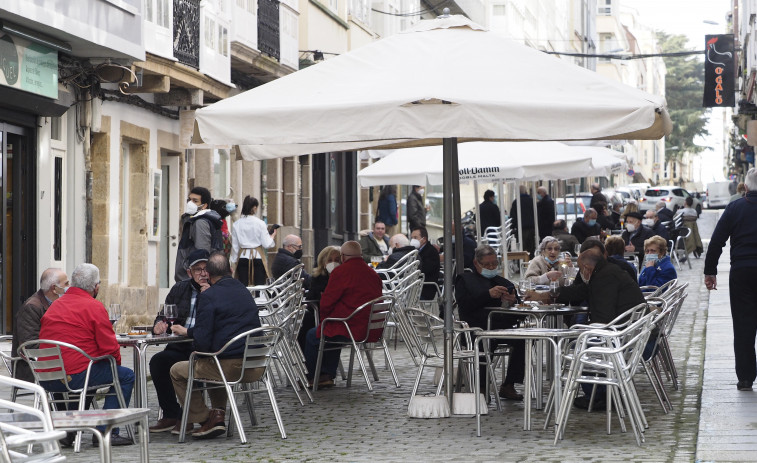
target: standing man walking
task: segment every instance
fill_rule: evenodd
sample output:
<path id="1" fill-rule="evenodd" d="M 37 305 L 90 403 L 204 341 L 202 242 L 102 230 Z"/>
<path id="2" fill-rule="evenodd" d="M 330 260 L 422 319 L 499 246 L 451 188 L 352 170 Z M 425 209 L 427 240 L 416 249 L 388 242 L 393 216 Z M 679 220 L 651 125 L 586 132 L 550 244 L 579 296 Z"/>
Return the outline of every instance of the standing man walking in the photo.
<path id="1" fill-rule="evenodd" d="M 540 236 L 539 243 L 545 236 L 551 236 L 553 232 L 553 226 L 555 219 L 555 209 L 554 200 L 549 196 L 547 188 L 543 186 L 537 187 L 537 216 L 538 228 Z"/>
<path id="2" fill-rule="evenodd" d="M 495 195 L 494 190 L 486 190 L 483 197 L 484 201 L 479 205 L 480 213 L 480 232 L 485 236 L 486 229 L 490 227 L 499 227 L 501 224 L 500 208 L 494 203 Z"/>
<path id="3" fill-rule="evenodd" d="M 747 172 L 745 180 L 747 195 L 728 204 L 713 232 L 706 256 L 704 269 L 705 283 L 708 290 L 717 290 L 717 264 L 726 241 L 730 238 L 731 252 L 730 258 L 729 289 L 734 339 L 735 367 L 738 380 L 737 387 L 738 391 L 753 391 L 752 386 L 757 376 L 757 361 L 755 351 L 755 337 L 757 333 L 757 287 L 754 283 L 754 276 L 757 271 L 757 223 L 753 219 L 757 214 L 757 169 L 753 168 Z"/>
<path id="4" fill-rule="evenodd" d="M 426 226 L 426 213 L 427 209 L 424 205 L 423 195 L 425 191 L 424 187 L 417 185 L 413 185 L 410 192 L 407 197 L 406 204 L 406 216 L 408 224 L 408 230 Z"/>

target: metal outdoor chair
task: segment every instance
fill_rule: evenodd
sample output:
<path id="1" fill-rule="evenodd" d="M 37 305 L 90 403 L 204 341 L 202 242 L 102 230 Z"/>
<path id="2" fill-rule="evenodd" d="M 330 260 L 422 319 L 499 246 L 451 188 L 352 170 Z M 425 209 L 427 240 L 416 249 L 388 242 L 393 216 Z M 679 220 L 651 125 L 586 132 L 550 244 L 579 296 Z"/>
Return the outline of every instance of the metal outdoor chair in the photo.
<path id="1" fill-rule="evenodd" d="M 186 426 L 192 394 L 211 389 L 225 388 L 232 416 L 227 429 L 227 437 L 231 437 L 235 425 L 239 430 L 241 444 L 246 444 L 247 439 L 243 429 L 241 418 L 234 394 L 245 394 L 246 404 L 252 425 L 258 424 L 254 411 L 253 394 L 260 391 L 248 388 L 250 383 L 261 383 L 265 386 L 282 439 L 287 437 L 278 407 L 273 385 L 270 378 L 269 365 L 276 348 L 283 335 L 283 331 L 277 327 L 269 326 L 249 330 L 239 334 L 227 342 L 219 351 L 211 353 L 199 352 L 193 352 L 189 359 L 189 373 L 181 423 L 179 442 L 184 443 L 186 435 Z M 226 378 L 219 360 L 219 356 L 232 346 L 240 342 L 244 343 L 245 347 L 242 359 L 242 367 L 237 378 Z M 212 358 L 218 371 L 219 379 L 195 378 L 195 363 L 202 358 Z M 196 382 L 205 383 L 202 387 L 197 386 Z M 262 373 L 257 369 L 263 369 Z"/>
<path id="2" fill-rule="evenodd" d="M 32 407 L 5 400 L 0 398 L 0 409 L 7 409 L 9 413 L 0 414 L 0 460 L 4 463 L 28 462 L 53 463 L 67 460 L 61 453 L 58 441 L 66 436 L 66 431 L 55 431 L 45 390 L 38 385 L 12 378 L 0 376 L 0 385 L 6 386 L 23 391 L 29 395 L 34 395 L 34 406 Z M 35 448 L 40 451 L 33 454 Z"/>
<path id="3" fill-rule="evenodd" d="M 78 410 L 86 410 L 86 397 L 93 395 L 101 389 L 109 388 L 103 395 L 116 395 L 120 408 L 127 408 L 118 377 L 117 366 L 115 359 L 109 355 L 93 357 L 75 345 L 59 341 L 42 339 L 25 342 L 19 346 L 18 351 L 21 358 L 28 363 L 37 384 L 41 386 L 43 381 L 59 381 L 65 386 L 65 391 L 48 391 L 50 403 L 78 403 Z M 88 360 L 85 379 L 82 388 L 75 388 L 70 385 L 70 378 L 65 369 L 62 354 L 62 348 L 70 349 Z M 97 362 L 108 362 L 111 372 L 112 381 L 94 385 L 89 384 L 91 368 Z M 81 431 L 78 431 L 73 450 L 78 453 L 81 446 Z M 128 424 L 127 429 L 129 435 L 132 439 L 134 435 L 132 426 Z M 52 396 L 57 392 L 63 395 L 63 399 L 56 399 Z M 96 406 L 96 401 L 92 400 L 93 406 Z M 109 392 L 112 387 L 113 392 Z"/>
<path id="4" fill-rule="evenodd" d="M 19 361 L 22 361 L 21 357 L 14 357 L 6 351 L 0 350 L 0 357 L 10 377 L 15 378 L 17 373 L 16 368 Z M 19 395 L 19 391 L 15 386 L 11 386 L 11 401 L 14 403 Z M 13 337 L 12 335 L 2 335 L 0 338 L 0 342 L 11 342 Z M 22 393 L 20 395 L 33 394 L 31 393 Z"/>
<path id="5" fill-rule="evenodd" d="M 374 380 L 379 381 L 378 376 L 371 354 L 375 350 L 382 350 L 392 373 L 396 387 L 401 387 L 394 367 L 388 347 L 384 338 L 384 331 L 387 321 L 391 315 L 395 301 L 394 297 L 386 295 L 369 301 L 354 310 L 348 317 L 340 318 L 327 318 L 321 321 L 321 336 L 313 382 L 313 391 L 317 390 L 322 362 L 323 352 L 329 350 L 340 350 L 345 346 L 350 346 L 350 358 L 347 382 L 347 387 L 351 385 L 355 354 L 357 353 L 357 359 L 369 390 L 373 390 L 362 356 L 364 351 L 373 374 Z M 349 336 L 349 341 L 329 341 L 326 346 L 326 338 L 323 334 L 324 328 L 329 324 L 343 324 Z M 356 338 L 349 326 L 349 321 L 364 311 L 369 311 L 365 333 L 362 337 Z"/>

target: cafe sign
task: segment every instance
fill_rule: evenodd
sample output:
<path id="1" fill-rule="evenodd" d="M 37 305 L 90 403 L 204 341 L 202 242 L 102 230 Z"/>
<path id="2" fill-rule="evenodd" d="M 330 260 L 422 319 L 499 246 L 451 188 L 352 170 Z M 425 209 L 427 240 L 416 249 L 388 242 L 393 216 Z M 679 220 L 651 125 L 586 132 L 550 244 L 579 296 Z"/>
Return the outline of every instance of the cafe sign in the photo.
<path id="1" fill-rule="evenodd" d="M 31 42 L 15 36 L 5 34 L 0 36 L 0 84 L 54 99 L 58 98 L 58 58 L 57 51 L 39 44 Z"/>
<path id="2" fill-rule="evenodd" d="M 705 35 L 706 44 L 704 65 L 705 79 L 703 102 L 703 107 L 733 107 L 735 103 L 734 54 L 734 34 L 722 34 L 720 35 Z"/>

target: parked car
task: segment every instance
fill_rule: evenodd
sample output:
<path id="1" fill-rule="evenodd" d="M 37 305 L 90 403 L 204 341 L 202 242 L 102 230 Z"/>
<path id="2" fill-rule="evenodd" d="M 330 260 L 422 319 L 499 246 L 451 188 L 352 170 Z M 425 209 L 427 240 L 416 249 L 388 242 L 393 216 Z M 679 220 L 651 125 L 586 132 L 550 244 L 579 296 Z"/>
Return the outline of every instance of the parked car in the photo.
<path id="1" fill-rule="evenodd" d="M 679 209 L 685 207 L 685 200 L 688 196 L 693 198 L 693 206 L 699 214 L 702 209 L 701 201 L 686 190 L 678 186 L 669 185 L 667 186 L 657 186 L 648 188 L 645 192 L 639 204 L 639 210 L 644 211 L 654 209 L 659 201 L 664 201 L 667 208 L 675 212 Z"/>
<path id="2" fill-rule="evenodd" d="M 575 203 L 573 196 L 555 198 L 555 207 L 557 219 L 562 219 L 566 220 L 568 229 L 570 231 L 573 224 L 577 219 L 583 218 L 584 213 L 588 209 L 591 198 L 591 194 L 582 197 L 580 193 L 576 195 Z"/>

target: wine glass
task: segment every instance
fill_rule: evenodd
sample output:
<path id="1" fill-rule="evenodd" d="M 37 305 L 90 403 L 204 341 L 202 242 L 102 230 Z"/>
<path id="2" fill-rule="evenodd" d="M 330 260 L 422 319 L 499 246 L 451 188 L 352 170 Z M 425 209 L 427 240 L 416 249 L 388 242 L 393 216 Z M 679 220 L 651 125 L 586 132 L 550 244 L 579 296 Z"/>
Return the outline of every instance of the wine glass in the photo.
<path id="1" fill-rule="evenodd" d="M 520 279 L 518 289 L 521 299 L 523 299 L 532 288 L 532 284 L 530 280 L 529 280 L 525 278 L 521 280 Z"/>
<path id="2" fill-rule="evenodd" d="M 176 320 L 178 316 L 177 308 L 175 304 L 165 304 L 164 311 L 164 316 L 167 323 L 171 326 Z M 172 332 L 171 336 L 176 336 Z"/>
<path id="3" fill-rule="evenodd" d="M 112 325 L 116 325 L 114 324 L 120 319 L 121 315 L 121 313 L 120 304 L 116 303 L 111 303 L 108 310 L 109 319 Z"/>
<path id="4" fill-rule="evenodd" d="M 550 281 L 550 285 L 549 293 L 552 299 L 552 304 L 556 303 L 557 297 L 559 293 L 559 290 L 560 286 L 559 281 L 555 280 L 551 280 L 553 281 Z"/>
<path id="5" fill-rule="evenodd" d="M 578 272 L 578 268 L 576 267 L 569 267 L 565 276 L 565 282 L 566 286 L 568 286 L 572 285 Z"/>

